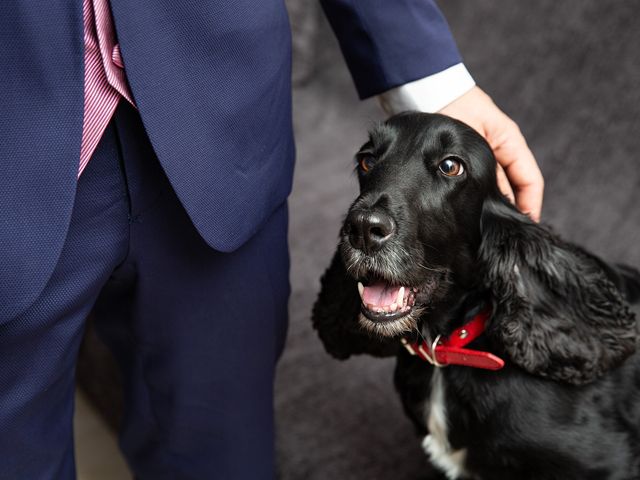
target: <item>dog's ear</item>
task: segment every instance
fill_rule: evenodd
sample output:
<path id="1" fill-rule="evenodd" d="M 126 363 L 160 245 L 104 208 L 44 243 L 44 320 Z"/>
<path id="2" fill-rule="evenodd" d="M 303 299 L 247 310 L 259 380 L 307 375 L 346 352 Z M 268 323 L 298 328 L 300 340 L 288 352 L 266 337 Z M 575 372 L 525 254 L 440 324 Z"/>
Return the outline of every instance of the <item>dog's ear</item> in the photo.
<path id="1" fill-rule="evenodd" d="M 341 255 L 337 250 L 331 263 L 321 280 L 321 290 L 313 308 L 312 317 L 313 326 L 317 330 L 327 352 L 334 357 L 340 359 L 347 359 L 350 355 L 364 353 L 381 357 L 395 355 L 400 345 L 397 340 L 374 337 L 360 327 L 358 323 L 358 318 L 360 314 L 360 299 L 357 288 L 357 282 L 347 274 Z"/>
<path id="2" fill-rule="evenodd" d="M 635 352 L 638 338 L 638 329 L 635 317 L 619 291 L 608 277 L 598 260 L 580 249 L 562 241 L 548 230 L 523 215 L 501 197 L 485 201 L 481 221 L 482 238 L 479 257 L 484 270 L 485 287 L 490 290 L 494 299 L 494 314 L 488 332 L 502 347 L 513 362 L 533 374 L 577 385 L 591 382 Z"/>

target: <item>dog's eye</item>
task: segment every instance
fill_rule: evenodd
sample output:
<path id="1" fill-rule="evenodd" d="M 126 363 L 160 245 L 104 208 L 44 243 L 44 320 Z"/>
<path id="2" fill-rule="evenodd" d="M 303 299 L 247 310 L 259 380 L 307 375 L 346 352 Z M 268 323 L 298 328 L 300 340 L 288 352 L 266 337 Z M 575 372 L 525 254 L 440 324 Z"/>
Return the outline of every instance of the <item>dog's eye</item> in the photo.
<path id="1" fill-rule="evenodd" d="M 461 161 L 454 157 L 448 157 L 439 164 L 439 169 L 444 175 L 452 177 L 461 175 L 464 171 L 464 167 Z"/>
<path id="2" fill-rule="evenodd" d="M 362 154 L 357 157 L 359 167 L 362 172 L 369 172 L 373 167 L 375 163 L 375 157 L 369 154 Z"/>

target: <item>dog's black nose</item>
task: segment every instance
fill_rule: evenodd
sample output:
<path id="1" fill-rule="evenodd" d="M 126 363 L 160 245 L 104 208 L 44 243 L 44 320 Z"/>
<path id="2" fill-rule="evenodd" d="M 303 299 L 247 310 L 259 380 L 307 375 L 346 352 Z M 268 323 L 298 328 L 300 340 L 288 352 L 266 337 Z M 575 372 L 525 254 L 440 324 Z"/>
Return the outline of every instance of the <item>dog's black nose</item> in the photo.
<path id="1" fill-rule="evenodd" d="M 350 242 L 353 247 L 364 251 L 370 253 L 377 251 L 393 236 L 396 227 L 393 219 L 388 215 L 379 211 L 356 211 L 349 215 L 346 221 L 347 234 Z"/>

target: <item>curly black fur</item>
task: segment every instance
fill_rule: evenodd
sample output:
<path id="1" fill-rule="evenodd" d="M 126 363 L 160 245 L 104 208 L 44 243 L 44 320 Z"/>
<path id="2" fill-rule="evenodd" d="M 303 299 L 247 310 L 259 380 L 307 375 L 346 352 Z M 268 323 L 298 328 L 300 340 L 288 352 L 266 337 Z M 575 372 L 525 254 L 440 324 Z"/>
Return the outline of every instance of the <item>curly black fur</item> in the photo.
<path id="1" fill-rule="evenodd" d="M 610 264 L 561 238 L 516 210 L 498 191 L 493 153 L 484 140 L 466 125 L 439 115 L 404 113 L 375 129 L 359 154 L 367 155 L 367 170 L 359 172 L 360 192 L 342 229 L 340 247 L 322 281 L 322 289 L 313 311 L 313 322 L 328 352 L 341 360 L 359 352 L 380 355 L 397 354 L 396 384 L 406 412 L 422 435 L 426 433 L 433 368 L 399 348 L 399 336 L 373 337 L 364 330 L 356 281 L 374 277 L 392 284 L 418 286 L 414 331 L 401 333 L 429 338 L 450 333 L 462 323 L 470 310 L 482 302 L 492 304 L 493 312 L 486 333 L 471 346 L 503 356 L 508 365 L 498 372 L 451 366 L 441 370 L 445 385 L 449 448 L 466 450 L 464 468 L 471 478 L 492 480 L 511 479 L 640 479 L 640 354 L 636 353 L 640 334 L 636 316 L 640 310 L 640 273 L 631 267 Z M 389 216 L 397 227 L 377 251 L 364 251 L 361 239 L 355 239 L 349 218 L 369 212 Z M 451 156 L 463 162 L 464 173 L 452 179 L 442 175 L 437 166 Z M 366 329 L 386 334 L 394 330 Z"/>
<path id="2" fill-rule="evenodd" d="M 485 267 L 484 283 L 491 294 L 496 307 L 489 333 L 498 340 L 511 360 L 530 373 L 575 384 L 589 383 L 619 364 L 635 351 L 638 333 L 635 318 L 622 294 L 592 255 L 566 242 L 501 202 L 485 201 L 481 221 L 483 239 L 479 251 L 479 260 Z"/>

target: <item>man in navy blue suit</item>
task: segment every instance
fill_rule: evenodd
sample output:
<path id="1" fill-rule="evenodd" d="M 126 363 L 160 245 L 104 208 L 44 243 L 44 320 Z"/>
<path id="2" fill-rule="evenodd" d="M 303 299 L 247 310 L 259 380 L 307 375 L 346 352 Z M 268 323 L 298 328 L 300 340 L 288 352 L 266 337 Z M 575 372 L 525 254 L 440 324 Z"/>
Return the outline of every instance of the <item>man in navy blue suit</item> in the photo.
<path id="1" fill-rule="evenodd" d="M 72 424 L 75 361 L 87 314 L 94 309 L 98 329 L 123 368 L 126 409 L 119 442 L 137 479 L 267 479 L 273 477 L 273 374 L 286 334 L 288 292 L 287 196 L 290 192 L 294 152 L 291 123 L 290 36 L 287 15 L 281 0 L 247 0 L 196 2 L 129 0 L 0 1 L 0 249 L 0 480 L 74 479 Z M 500 173 L 504 191 L 510 195 L 509 178 L 518 206 L 538 219 L 542 200 L 542 176 L 518 129 L 473 82 L 462 63 L 444 19 L 431 0 L 323 0 L 323 6 L 339 40 L 361 98 L 378 94 L 388 112 L 414 108 L 445 113 L 469 123 L 488 139 L 505 171 Z"/>

